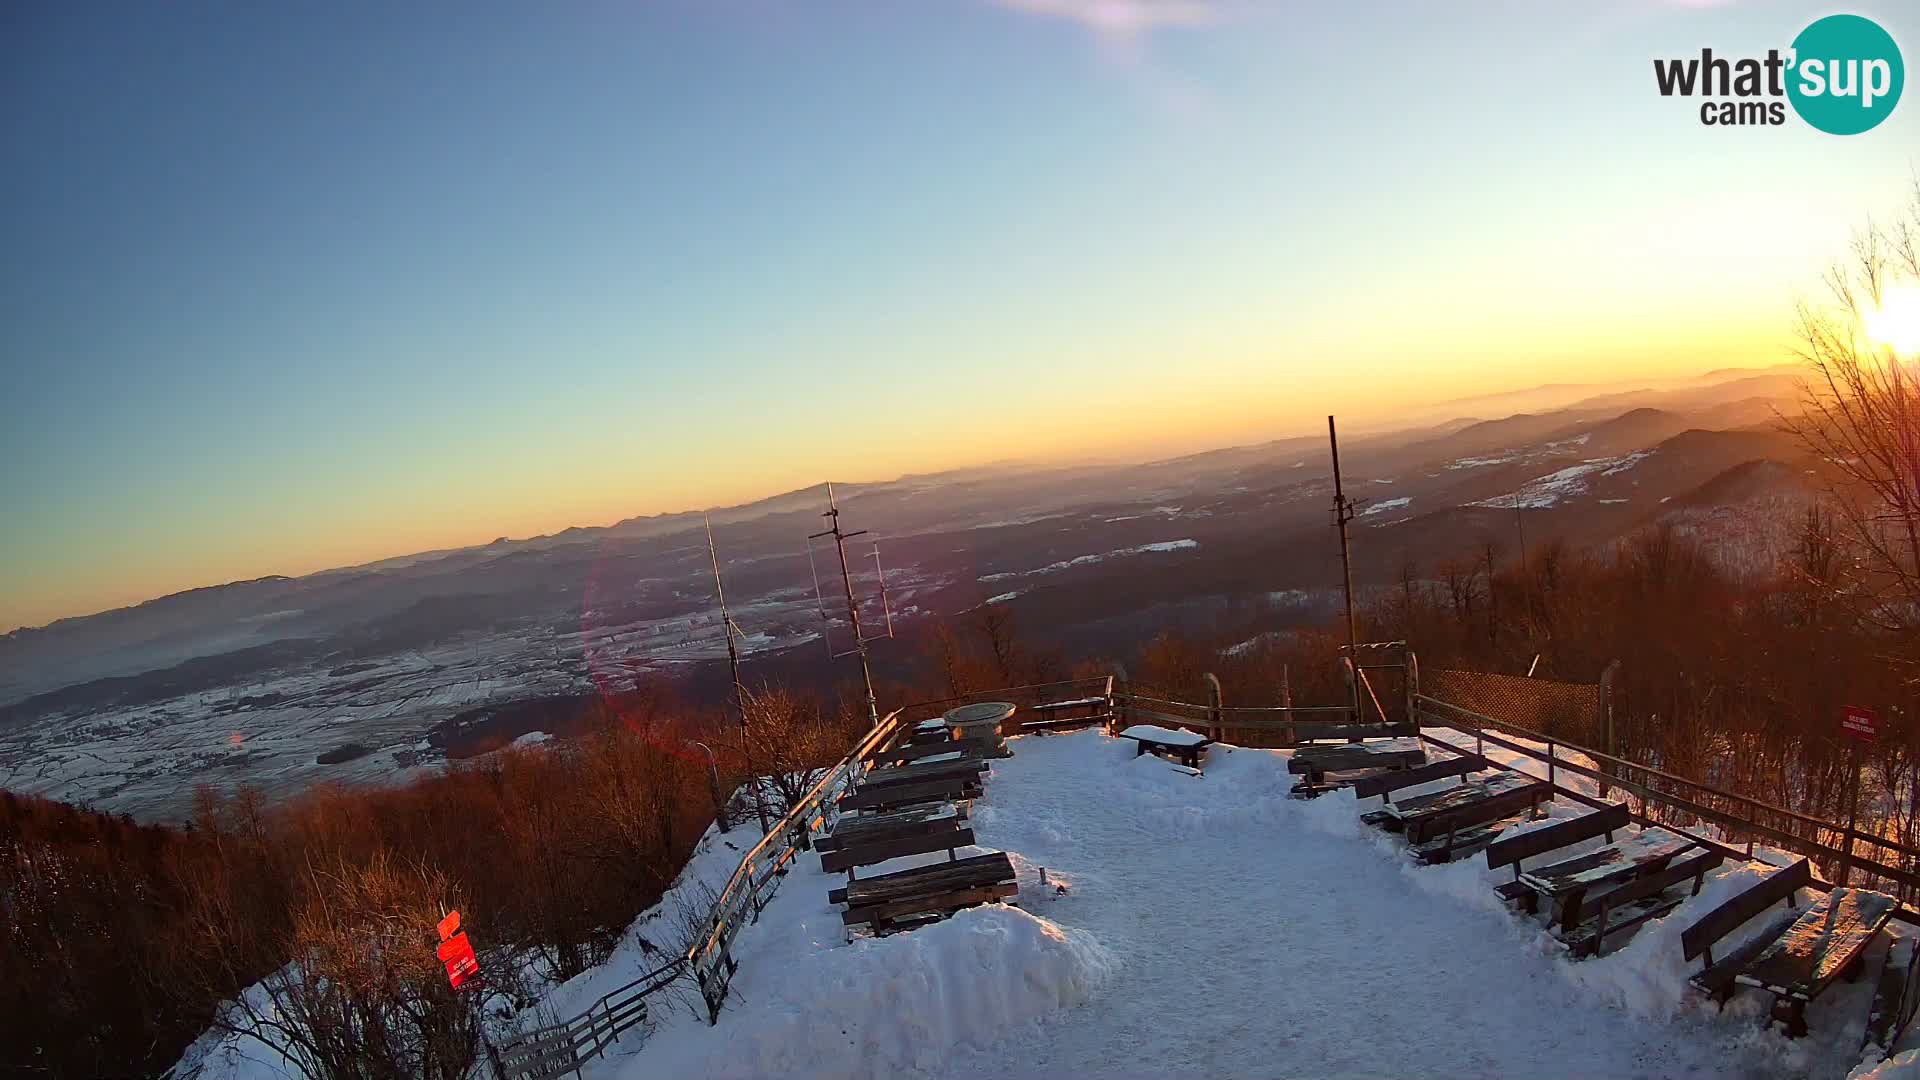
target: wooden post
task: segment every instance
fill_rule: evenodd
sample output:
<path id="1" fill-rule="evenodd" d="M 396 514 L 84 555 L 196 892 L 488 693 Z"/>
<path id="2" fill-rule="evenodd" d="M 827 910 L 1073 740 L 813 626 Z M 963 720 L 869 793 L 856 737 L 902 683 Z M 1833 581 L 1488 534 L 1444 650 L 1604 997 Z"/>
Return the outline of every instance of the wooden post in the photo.
<path id="1" fill-rule="evenodd" d="M 1283 664 L 1281 676 L 1280 701 L 1283 711 L 1283 718 L 1286 722 L 1285 735 L 1285 744 L 1289 746 L 1298 746 L 1297 732 L 1293 725 L 1293 718 L 1291 712 L 1292 704 L 1290 684 L 1290 665 Z"/>
<path id="2" fill-rule="evenodd" d="M 1547 743 L 1549 774 L 1548 778 L 1550 787 L 1556 785 L 1556 764 L 1555 743 L 1550 738 Z"/>
<path id="3" fill-rule="evenodd" d="M 1616 674 L 1620 667 L 1620 660 L 1614 659 L 1601 674 L 1599 686 L 1599 706 L 1603 728 L 1602 750 L 1607 755 L 1618 756 L 1615 735 L 1613 700 L 1613 685 Z M 1599 782 L 1599 795 L 1604 801 L 1609 789 L 1606 778 L 1613 767 L 1608 761 L 1595 762 L 1601 775 Z"/>
<path id="4" fill-rule="evenodd" d="M 1209 697 L 1209 737 L 1217 741 L 1224 741 L 1223 693 L 1221 683 L 1215 675 L 1209 672 L 1205 674 Z"/>
<path id="5" fill-rule="evenodd" d="M 1405 715 L 1408 722 L 1414 724 L 1417 737 L 1418 727 L 1415 710 L 1416 699 L 1418 695 L 1418 672 L 1417 659 L 1411 647 L 1403 647 L 1403 666 L 1405 698 Z"/>
<path id="6" fill-rule="evenodd" d="M 1849 738 L 1849 772 L 1850 788 L 1846 827 L 1843 836 L 1844 852 L 1838 876 L 1838 884 L 1843 886 L 1847 884 L 1853 859 L 1859 782 L 1859 740 Z"/>

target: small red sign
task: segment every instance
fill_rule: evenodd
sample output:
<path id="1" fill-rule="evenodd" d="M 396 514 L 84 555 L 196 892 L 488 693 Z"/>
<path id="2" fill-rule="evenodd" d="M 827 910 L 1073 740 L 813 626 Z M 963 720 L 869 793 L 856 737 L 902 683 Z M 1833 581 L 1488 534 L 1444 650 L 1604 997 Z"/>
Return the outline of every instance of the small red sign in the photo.
<path id="1" fill-rule="evenodd" d="M 459 931 L 461 921 L 459 912 L 455 911 L 448 914 L 438 925 L 437 929 L 442 940 L 437 949 L 437 956 L 445 965 L 451 987 L 456 990 L 479 974 L 476 955 L 465 933 Z"/>
<path id="2" fill-rule="evenodd" d="M 445 964 L 450 984 L 457 991 L 468 979 L 478 975 L 477 958 L 465 934 L 458 934 L 439 945 L 437 952 L 438 957 Z"/>
<path id="3" fill-rule="evenodd" d="M 1847 706 L 1843 708 L 1841 728 L 1846 735 L 1862 741 L 1872 742 L 1877 740 L 1879 719 L 1876 713 L 1871 710 L 1855 706 Z"/>

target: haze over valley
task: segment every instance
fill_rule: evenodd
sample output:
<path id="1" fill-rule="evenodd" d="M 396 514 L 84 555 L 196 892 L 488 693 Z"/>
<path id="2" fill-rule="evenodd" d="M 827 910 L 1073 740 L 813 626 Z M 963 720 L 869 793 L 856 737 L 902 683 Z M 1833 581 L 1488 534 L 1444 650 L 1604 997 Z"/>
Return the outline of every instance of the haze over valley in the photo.
<path id="1" fill-rule="evenodd" d="M 702 515 L 683 512 L 292 577 L 271 577 L 196 590 L 0 637 L 0 786 L 158 819 L 183 816 L 199 783 L 288 794 L 323 780 L 388 782 L 524 738 L 560 734 L 580 698 L 660 685 L 695 703 L 716 704 L 726 690 L 724 653 Z M 1059 466 L 1003 464 L 836 487 L 848 527 L 871 530 L 849 548 L 870 628 L 885 621 L 868 540 L 877 540 L 897 634 L 910 641 L 925 619 L 1000 605 L 1071 661 L 1121 656 L 1164 628 L 1200 633 L 1229 650 L 1332 615 L 1339 600 L 1338 550 L 1328 526 L 1332 487 L 1325 432 L 1307 432 L 1265 443 L 1142 463 Z M 1586 549 L 1663 522 L 1707 538 L 1730 567 L 1772 568 L 1823 467 L 1775 422 L 1799 400 L 1794 369 L 1728 369 L 1658 384 L 1549 386 L 1448 403 L 1400 430 L 1342 431 L 1342 463 L 1349 494 L 1361 503 L 1353 528 L 1357 586 L 1364 593 L 1495 546 L 1507 553 L 1557 540 Z M 749 677 L 822 686 L 851 674 L 826 651 L 847 641 L 843 616 L 823 626 L 804 537 L 820 529 L 826 491 L 814 487 L 711 512 L 712 527 Z M 876 650 L 876 675 L 899 673 L 911 649 L 885 645 Z M 837 588 L 829 547 L 819 549 L 821 582 Z"/>

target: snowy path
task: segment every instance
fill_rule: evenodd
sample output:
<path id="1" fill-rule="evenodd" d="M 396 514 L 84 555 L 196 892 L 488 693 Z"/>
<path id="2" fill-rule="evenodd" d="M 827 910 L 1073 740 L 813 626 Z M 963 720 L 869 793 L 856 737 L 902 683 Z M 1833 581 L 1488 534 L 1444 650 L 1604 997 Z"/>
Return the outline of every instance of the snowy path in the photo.
<path id="1" fill-rule="evenodd" d="M 1409 876 L 1469 869 L 1419 869 L 1351 822 L 1355 804 L 1345 795 L 1302 804 L 1285 799 L 1269 751 L 1214 752 L 1205 779 L 1192 779 L 1090 733 L 1019 741 L 1015 759 L 999 762 L 976 818 L 981 844 L 1016 852 L 1071 882 L 1069 895 L 1049 902 L 1023 877 L 1023 907 L 1063 926 L 1087 926 L 1122 966 L 1089 1002 L 1048 1016 L 999 1044 L 960 1052 L 945 1071 L 956 1079 L 1052 1075 L 1314 1077 L 1647 1077 L 1774 1076 L 1801 1071 L 1795 1050 L 1744 1020 L 1648 1018 L 1604 1002 L 1560 970 L 1567 962 L 1540 947 L 1540 934 L 1494 906 L 1418 888 Z M 1107 767 L 1087 767 L 1088 752 L 1105 753 Z"/>

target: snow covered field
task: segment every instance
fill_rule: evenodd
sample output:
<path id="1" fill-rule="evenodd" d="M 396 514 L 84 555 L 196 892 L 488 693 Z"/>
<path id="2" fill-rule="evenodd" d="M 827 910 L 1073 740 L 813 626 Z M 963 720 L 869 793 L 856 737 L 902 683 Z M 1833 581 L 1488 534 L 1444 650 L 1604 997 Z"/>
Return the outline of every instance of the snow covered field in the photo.
<path id="1" fill-rule="evenodd" d="M 1762 1029 L 1763 995 L 1742 994 L 1721 1014 L 1687 990 L 1678 932 L 1763 871 L 1729 865 L 1701 893 L 1602 958 L 1572 963 L 1540 925 L 1509 912 L 1489 891 L 1508 871 L 1488 872 L 1478 857 L 1449 866 L 1419 867 L 1388 837 L 1362 826 L 1350 792 L 1294 802 L 1282 751 L 1215 748 L 1197 780 L 1096 731 L 1012 740 L 1016 756 L 998 762 L 972 817 L 982 846 L 1010 851 L 1020 875 L 1020 908 L 977 908 L 931 928 L 847 945 L 826 891 L 844 878 L 819 873 L 817 855 L 804 855 L 759 923 L 741 934 L 732 1000 L 714 1028 L 690 1006 L 659 1011 L 650 1039 L 587 1067 L 588 1080 L 689 1076 L 893 1077 L 1176 1076 L 1323 1077 L 1845 1077 L 1858 1063 L 1868 983 L 1841 984 L 1809 1012 L 1814 1035 L 1797 1042 Z M 549 1005 L 566 1016 L 650 963 L 632 940 L 611 964 L 556 991 Z M 711 838 L 683 880 L 719 883 L 739 855 Z M 633 934 L 659 936 L 657 918 L 637 921 Z M 1065 894 L 1039 886 L 1042 866 Z"/>

